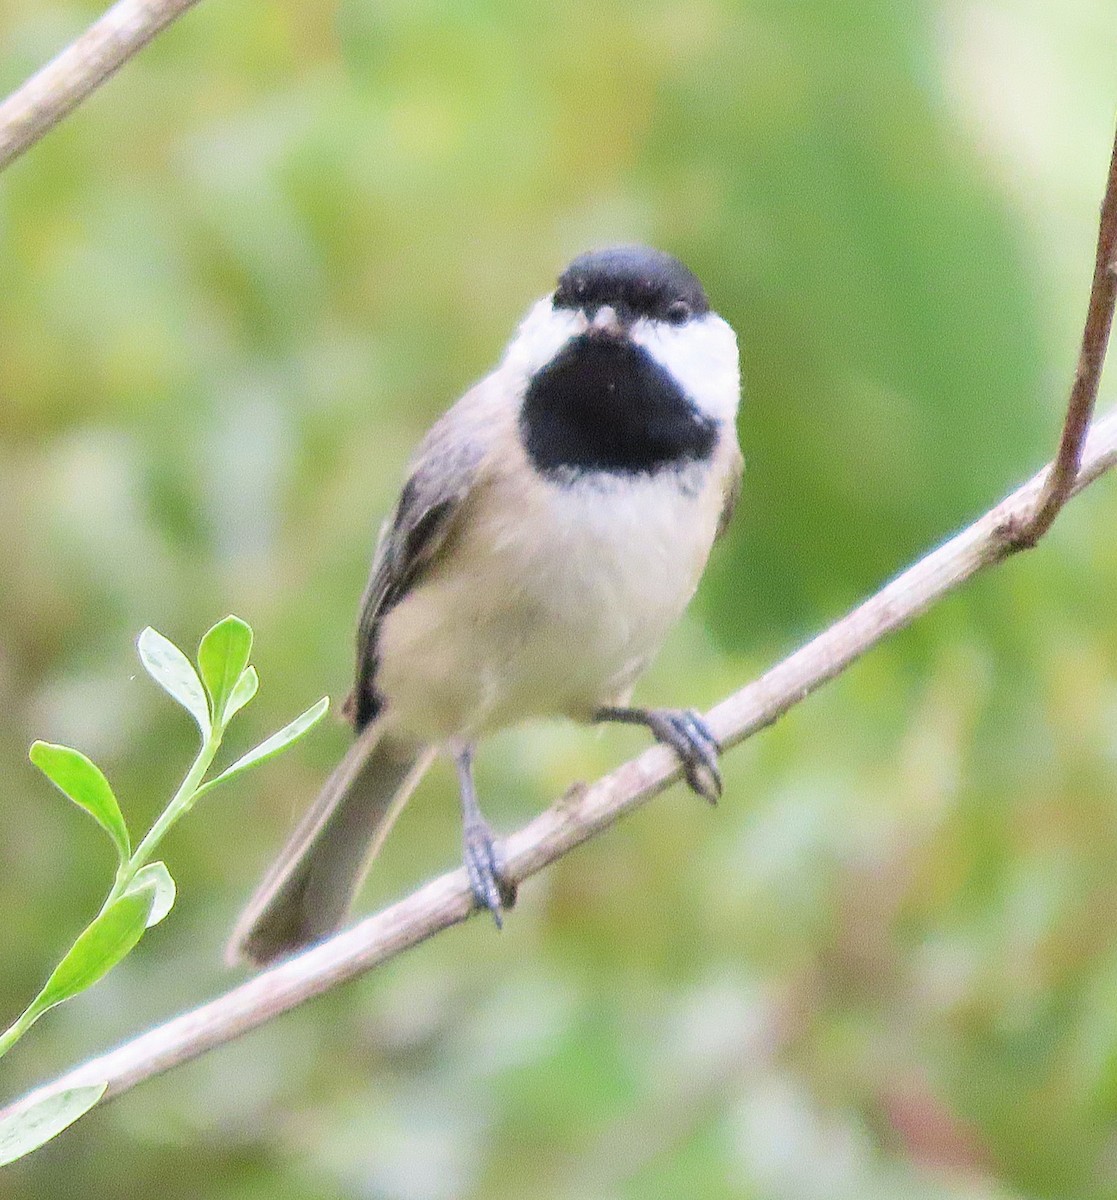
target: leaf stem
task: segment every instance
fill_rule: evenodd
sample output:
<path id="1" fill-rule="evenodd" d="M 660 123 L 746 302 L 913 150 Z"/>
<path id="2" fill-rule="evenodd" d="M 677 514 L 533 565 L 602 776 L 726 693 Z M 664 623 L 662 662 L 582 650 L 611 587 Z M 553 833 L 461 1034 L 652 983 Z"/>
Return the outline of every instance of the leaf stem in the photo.
<path id="1" fill-rule="evenodd" d="M 4 1055 L 24 1034 L 34 1021 L 30 1005 L 0 1036 L 0 1058 Z"/>
<path id="2" fill-rule="evenodd" d="M 106 903 L 106 907 L 121 895 L 140 868 L 149 861 L 161 840 L 178 819 L 188 812 L 201 787 L 204 778 L 221 744 L 223 730 L 218 726 L 205 740 L 189 771 L 172 799 L 134 851 L 127 863 L 122 865 Z"/>

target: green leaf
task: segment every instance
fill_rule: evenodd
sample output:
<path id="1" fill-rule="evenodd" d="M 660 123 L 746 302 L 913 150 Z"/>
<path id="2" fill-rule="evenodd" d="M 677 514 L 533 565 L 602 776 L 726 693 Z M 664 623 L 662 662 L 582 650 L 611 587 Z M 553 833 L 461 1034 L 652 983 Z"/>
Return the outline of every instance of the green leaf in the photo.
<path id="1" fill-rule="evenodd" d="M 130 857 L 130 841 L 124 819 L 112 789 L 104 775 L 92 761 L 78 751 L 65 746 L 36 741 L 30 748 L 29 759 L 41 771 L 73 802 L 90 813 L 112 839 L 122 862 Z"/>
<path id="2" fill-rule="evenodd" d="M 29 1022 L 35 1020 L 49 1009 L 90 987 L 128 954 L 143 934 L 154 906 L 156 895 L 156 883 L 152 880 L 136 890 L 127 891 L 97 917 L 79 936 L 28 1009 Z"/>
<path id="3" fill-rule="evenodd" d="M 235 616 L 230 615 L 212 627 L 202 638 L 198 653 L 198 662 L 202 678 L 211 699 L 211 712 L 214 725 L 223 726 L 226 720 L 226 708 L 231 695 L 245 672 L 252 647 L 253 633 L 248 624 Z"/>
<path id="4" fill-rule="evenodd" d="M 105 1093 L 109 1083 L 104 1083 L 72 1088 L 50 1094 L 0 1120 L 0 1166 L 6 1165 L 30 1153 L 56 1136 L 93 1107 Z"/>
<path id="5" fill-rule="evenodd" d="M 255 667 L 249 666 L 243 673 L 230 693 L 225 712 L 225 722 L 228 723 L 234 715 L 254 697 L 258 689 L 259 681 Z"/>
<path id="6" fill-rule="evenodd" d="M 145 668 L 155 681 L 180 704 L 189 711 L 198 724 L 204 738 L 208 738 L 211 731 L 208 706 L 203 687 L 194 668 L 180 649 L 151 627 L 146 627 L 138 638 L 138 652 Z"/>
<path id="7" fill-rule="evenodd" d="M 241 772 L 277 754 L 303 735 L 318 722 L 328 709 L 329 697 L 323 698 L 283 728 L 237 760 L 233 764 L 207 784 L 207 788 L 224 781 Z"/>
<path id="8" fill-rule="evenodd" d="M 149 888 L 154 888 L 154 898 L 151 909 L 147 917 L 146 927 L 150 928 L 162 921 L 173 906 L 176 896 L 176 886 L 165 864 L 161 860 L 143 866 L 136 874 L 126 890 L 126 894 Z"/>

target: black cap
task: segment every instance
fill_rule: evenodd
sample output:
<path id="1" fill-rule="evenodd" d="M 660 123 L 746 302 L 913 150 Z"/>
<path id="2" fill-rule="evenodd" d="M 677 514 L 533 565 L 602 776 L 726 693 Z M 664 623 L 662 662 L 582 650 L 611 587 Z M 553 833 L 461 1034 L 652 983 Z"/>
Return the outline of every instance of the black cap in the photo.
<path id="1" fill-rule="evenodd" d="M 702 285 L 693 273 L 674 257 L 653 248 L 640 245 L 625 245 L 585 253 L 574 260 L 560 276 L 552 301 L 555 308 L 594 310 L 605 305 L 615 308 L 621 316 L 647 317 L 681 325 L 693 317 L 709 312 L 710 307 Z"/>

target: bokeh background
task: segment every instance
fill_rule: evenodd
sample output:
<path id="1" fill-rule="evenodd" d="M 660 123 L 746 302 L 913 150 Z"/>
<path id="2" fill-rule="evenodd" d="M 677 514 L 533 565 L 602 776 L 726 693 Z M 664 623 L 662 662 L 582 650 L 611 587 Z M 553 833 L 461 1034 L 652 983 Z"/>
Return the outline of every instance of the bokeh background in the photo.
<path id="1" fill-rule="evenodd" d="M 1053 446 L 1078 343 L 1117 95 L 1113 0 L 573 0 L 553 7 L 528 0 L 206 0 L 0 180 L 0 1018 L 15 1015 L 101 899 L 112 849 L 26 762 L 35 736 L 73 743 L 101 762 L 137 828 L 158 812 L 192 754 L 193 726 L 138 670 L 133 638 L 148 623 L 187 646 L 228 610 L 253 623 L 262 685 L 230 753 L 349 681 L 354 615 L 376 526 L 392 501 L 408 452 L 433 416 L 494 361 L 518 317 L 576 251 L 614 240 L 648 240 L 684 257 L 741 335 L 747 396 L 740 427 L 748 464 L 743 504 L 690 613 L 641 689 L 648 701 L 707 705 L 754 675 L 1036 470 Z M 503 936 L 474 921 L 232 1046 L 135 1091 L 0 1177 L 0 1196 L 429 1200 L 513 1197 L 565 1200 L 1114 1197 L 1117 1178 L 1117 481 L 1104 481 L 1071 506 L 1043 547 L 981 578 L 727 760 L 725 801 L 712 812 L 679 787 L 527 886 Z M 333 720 L 287 756 L 198 808 L 165 849 L 182 897 L 172 917 L 92 993 L 46 1019 L 2 1064 L 4 1096 L 228 987 L 220 949 L 238 907 L 346 740 Z M 503 735 L 482 750 L 479 781 L 494 824 L 514 829 L 576 779 L 593 778 L 645 743 L 638 733 L 543 726 Z M 459 860 L 450 771 L 437 771 L 399 824 L 361 899 L 371 909 Z M 12 87 L 92 19 L 96 5 L 0 0 L 0 86 Z"/>

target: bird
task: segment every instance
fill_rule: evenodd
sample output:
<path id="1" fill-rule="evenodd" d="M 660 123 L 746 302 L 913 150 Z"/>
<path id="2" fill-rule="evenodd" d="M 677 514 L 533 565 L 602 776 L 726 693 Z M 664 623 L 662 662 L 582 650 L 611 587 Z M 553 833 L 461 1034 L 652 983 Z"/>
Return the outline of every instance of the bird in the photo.
<path id="1" fill-rule="evenodd" d="M 345 919 L 370 862 L 433 758 L 447 753 L 456 765 L 461 803 L 463 858 L 476 907 L 489 910 L 498 927 L 516 898 L 478 800 L 473 771 L 475 746 L 488 734 L 535 717 L 640 724 L 679 755 L 689 787 L 713 803 L 722 792 L 718 743 L 704 720 L 692 709 L 635 707 L 633 687 L 692 598 L 715 540 L 725 529 L 738 499 L 743 462 L 735 426 L 741 391 L 737 339 L 731 325 L 712 309 L 699 278 L 678 259 L 653 247 L 626 244 L 588 251 L 566 266 L 552 292 L 532 305 L 491 373 L 473 386 L 432 425 L 413 456 L 395 508 L 382 526 L 357 622 L 355 682 L 343 708 L 356 736 L 246 907 L 230 938 L 228 959 L 261 966 L 330 935 Z"/>

